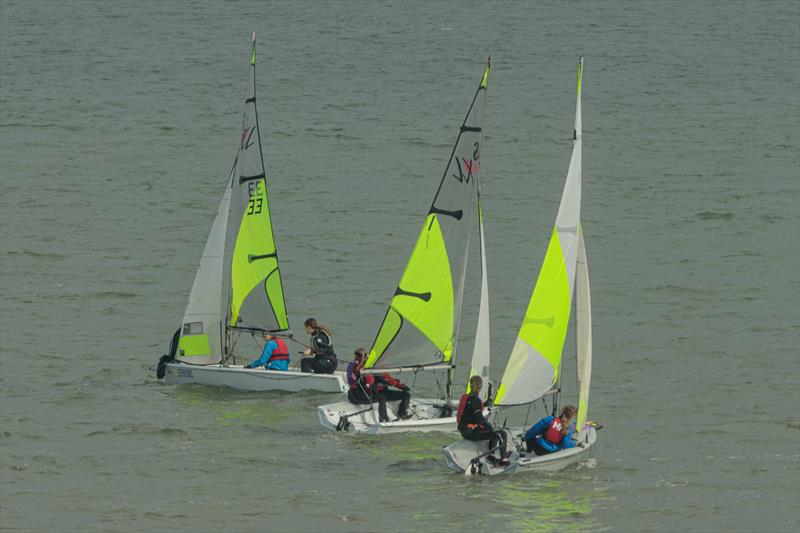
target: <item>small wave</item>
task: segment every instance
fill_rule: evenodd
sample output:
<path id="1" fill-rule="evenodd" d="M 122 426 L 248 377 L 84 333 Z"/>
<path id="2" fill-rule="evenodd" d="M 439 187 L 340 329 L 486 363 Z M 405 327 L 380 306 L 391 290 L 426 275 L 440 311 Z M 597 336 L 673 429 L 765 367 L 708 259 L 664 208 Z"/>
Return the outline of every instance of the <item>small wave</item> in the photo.
<path id="1" fill-rule="evenodd" d="M 134 434 L 147 434 L 167 436 L 178 436 L 180 437 L 188 435 L 186 431 L 178 428 L 160 428 L 132 426 L 122 426 L 118 427 L 115 427 L 109 430 L 99 430 L 91 432 L 85 435 L 85 437 L 91 437 L 109 434 L 131 435 Z"/>
<path id="2" fill-rule="evenodd" d="M 122 291 L 100 291 L 100 292 L 83 295 L 86 298 L 93 299 L 95 298 L 99 299 L 112 298 L 119 299 L 136 298 L 140 296 L 135 293 L 128 292 Z"/>
<path id="3" fill-rule="evenodd" d="M 723 212 L 703 211 L 695 216 L 701 220 L 729 220 L 733 218 L 733 213 L 729 212 Z"/>
<path id="4" fill-rule="evenodd" d="M 41 128 L 58 127 L 60 124 L 52 123 L 41 124 L 19 123 L 0 123 L 0 128 L 26 127 L 35 128 Z"/>
<path id="5" fill-rule="evenodd" d="M 26 256 L 38 258 L 59 259 L 68 257 L 67 255 L 50 252 L 39 252 L 27 250 L 13 250 L 6 252 L 6 255 L 13 255 Z"/>

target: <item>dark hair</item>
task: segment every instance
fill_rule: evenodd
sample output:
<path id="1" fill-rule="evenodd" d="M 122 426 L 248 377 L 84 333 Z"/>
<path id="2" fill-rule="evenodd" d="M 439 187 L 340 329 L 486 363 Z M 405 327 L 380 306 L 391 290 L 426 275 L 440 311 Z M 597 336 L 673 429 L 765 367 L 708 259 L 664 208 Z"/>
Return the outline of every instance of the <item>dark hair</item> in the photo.
<path id="1" fill-rule="evenodd" d="M 562 407 L 560 416 L 562 417 L 566 417 L 567 419 L 571 419 L 575 416 L 576 412 L 576 408 L 573 405 L 569 404 Z"/>
<path id="2" fill-rule="evenodd" d="M 320 330 L 324 332 L 328 337 L 332 339 L 333 334 L 331 330 L 328 326 L 319 324 L 314 318 L 309 318 L 305 320 L 304 325 L 306 327 L 308 327 L 315 331 Z"/>
<path id="3" fill-rule="evenodd" d="M 367 353 L 365 348 L 361 347 L 359 347 L 359 348 L 355 350 L 354 355 L 357 356 L 362 356 L 360 357 L 366 356 Z"/>
<path id="4" fill-rule="evenodd" d="M 469 380 L 470 390 L 471 393 L 478 389 L 478 388 L 482 387 L 483 381 L 481 377 L 482 376 L 476 375 L 472 375 Z"/>

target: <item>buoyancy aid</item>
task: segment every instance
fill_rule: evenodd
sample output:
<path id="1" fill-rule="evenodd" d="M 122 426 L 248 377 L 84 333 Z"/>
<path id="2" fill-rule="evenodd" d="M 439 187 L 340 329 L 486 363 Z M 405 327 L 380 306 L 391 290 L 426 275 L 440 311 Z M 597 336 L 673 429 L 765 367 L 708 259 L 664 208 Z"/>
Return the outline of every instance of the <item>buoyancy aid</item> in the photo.
<path id="1" fill-rule="evenodd" d="M 361 370 L 363 366 L 363 363 L 359 365 L 351 362 L 348 366 L 347 377 L 350 390 L 360 390 L 362 387 L 365 391 L 369 391 L 372 387 L 375 381 L 375 377 L 372 375 L 362 375 Z"/>
<path id="2" fill-rule="evenodd" d="M 469 396 L 468 394 L 464 394 L 460 399 L 456 415 L 457 422 L 460 426 L 462 420 L 464 411 L 468 400 Z"/>
<path id="3" fill-rule="evenodd" d="M 555 417 L 546 430 L 543 435 L 544 439 L 553 444 L 558 445 L 563 441 L 564 435 L 562 432 L 563 426 L 561 419 L 559 417 Z"/>
<path id="4" fill-rule="evenodd" d="M 468 429 L 472 429 L 476 428 L 480 424 L 470 423 L 462 424 L 462 423 L 467 405 L 469 402 L 470 394 L 464 394 L 460 399 L 456 415 L 457 422 L 458 428 L 462 427 L 462 425 Z M 479 404 L 479 410 L 483 409 L 482 401 L 478 398 Z"/>
<path id="5" fill-rule="evenodd" d="M 277 346 L 270 356 L 267 362 L 268 363 L 275 361 L 285 360 L 289 360 L 289 351 L 286 342 L 279 338 L 273 338 L 272 340 L 275 342 Z"/>

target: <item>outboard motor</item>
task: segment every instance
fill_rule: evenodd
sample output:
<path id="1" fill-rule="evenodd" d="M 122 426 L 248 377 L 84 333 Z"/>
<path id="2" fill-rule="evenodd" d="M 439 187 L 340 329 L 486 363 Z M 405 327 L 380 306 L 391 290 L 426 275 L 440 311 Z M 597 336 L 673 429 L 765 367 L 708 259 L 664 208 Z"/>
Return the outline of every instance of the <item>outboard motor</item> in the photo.
<path id="1" fill-rule="evenodd" d="M 169 353 L 161 356 L 157 365 L 156 374 L 158 379 L 163 379 L 166 372 L 166 365 L 174 360 L 177 352 L 178 342 L 179 342 L 181 329 L 179 327 L 173 335 L 170 346 Z"/>

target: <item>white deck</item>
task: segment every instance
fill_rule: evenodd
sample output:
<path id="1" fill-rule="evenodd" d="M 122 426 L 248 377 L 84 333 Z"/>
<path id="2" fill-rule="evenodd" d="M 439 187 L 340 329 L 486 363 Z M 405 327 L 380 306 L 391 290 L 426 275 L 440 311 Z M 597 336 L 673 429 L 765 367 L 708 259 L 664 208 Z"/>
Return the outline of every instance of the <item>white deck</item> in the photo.
<path id="1" fill-rule="evenodd" d="M 412 432 L 429 432 L 433 431 L 454 432 L 458 428 L 455 416 L 442 417 L 442 407 L 447 403 L 443 400 L 431 399 L 418 399 L 412 397 L 408 411 L 412 416 L 406 420 L 395 420 L 399 401 L 393 401 L 387 402 L 387 413 L 391 422 L 379 423 L 378 403 L 361 405 L 343 401 L 319 406 L 317 410 L 320 422 L 327 430 L 336 431 L 341 419 L 346 415 L 350 426 L 345 431 L 356 432 L 366 432 L 372 434 L 378 434 Z M 453 413 L 458 406 L 451 400 L 450 405 Z"/>
<path id="2" fill-rule="evenodd" d="M 314 374 L 300 372 L 296 370 L 282 371 L 259 369 L 247 369 L 240 366 L 231 366 L 227 367 L 191 365 L 173 362 L 166 365 L 165 380 L 167 384 L 200 384 L 218 386 L 225 386 L 240 390 L 255 391 L 283 391 L 296 392 L 304 390 L 312 390 L 331 393 L 343 393 L 347 388 L 344 372 L 337 371 L 332 374 Z"/>

